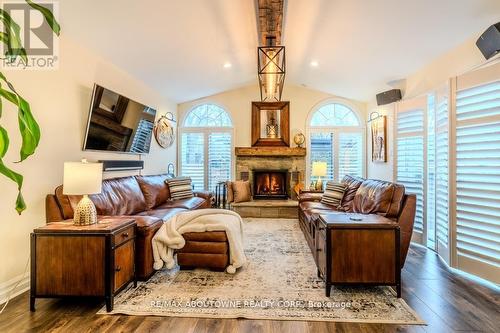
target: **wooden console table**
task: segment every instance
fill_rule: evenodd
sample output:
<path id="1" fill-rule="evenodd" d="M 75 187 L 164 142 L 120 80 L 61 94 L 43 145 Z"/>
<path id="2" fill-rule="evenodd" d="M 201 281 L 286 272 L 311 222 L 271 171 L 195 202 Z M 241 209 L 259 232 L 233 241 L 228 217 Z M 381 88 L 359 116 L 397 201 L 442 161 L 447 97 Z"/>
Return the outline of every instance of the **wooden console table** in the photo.
<path id="1" fill-rule="evenodd" d="M 30 310 L 35 311 L 35 298 L 88 296 L 103 297 L 106 302 L 106 308 L 109 313 L 113 308 L 113 298 L 132 281 L 136 284 L 134 259 L 135 255 L 135 244 L 136 224 L 134 219 L 123 220 L 109 218 L 101 220 L 97 224 L 85 226 L 77 226 L 70 222 L 57 222 L 35 229 L 31 236 L 31 277 Z"/>
<path id="2" fill-rule="evenodd" d="M 343 213 L 320 214 L 317 222 L 316 243 L 316 260 L 318 268 L 318 275 L 324 278 L 326 290 L 326 296 L 330 296 L 331 285 L 361 285 L 391 285 L 396 287 L 397 297 L 401 297 L 400 234 L 400 229 L 398 223 L 386 218 L 376 215 L 367 215 Z M 354 221 L 349 218 L 353 215 L 362 218 L 362 221 Z"/>

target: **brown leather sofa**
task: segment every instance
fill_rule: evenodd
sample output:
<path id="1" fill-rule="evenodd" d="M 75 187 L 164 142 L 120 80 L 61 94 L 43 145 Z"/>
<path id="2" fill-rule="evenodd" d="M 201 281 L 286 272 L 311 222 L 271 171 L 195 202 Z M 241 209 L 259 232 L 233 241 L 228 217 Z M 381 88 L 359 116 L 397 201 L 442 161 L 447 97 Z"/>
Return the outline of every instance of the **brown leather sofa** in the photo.
<path id="1" fill-rule="evenodd" d="M 195 197 L 178 200 L 171 200 L 169 189 L 165 182 L 167 175 L 153 175 L 151 176 L 135 176 L 107 179 L 103 181 L 102 190 L 100 194 L 88 196 L 94 202 L 98 214 L 100 218 L 110 217 L 127 219 L 134 218 L 137 226 L 135 267 L 138 279 L 147 280 L 154 272 L 151 240 L 164 221 L 183 211 L 212 207 L 213 194 L 206 192 L 194 192 Z M 229 259 L 227 240 L 225 232 L 205 232 L 199 233 L 185 234 L 186 246 L 182 251 L 183 255 L 178 257 L 178 262 L 181 267 L 209 267 L 217 269 L 225 268 Z M 64 195 L 61 185 L 56 188 L 54 194 L 46 195 L 46 219 L 47 223 L 69 220 L 73 218 L 74 210 L 82 196 L 76 196 Z"/>
<path id="2" fill-rule="evenodd" d="M 316 225 L 319 214 L 326 214 L 333 211 L 341 211 L 350 213 L 367 214 L 377 214 L 398 222 L 400 226 L 401 242 L 401 267 L 403 267 L 407 254 L 412 234 L 416 208 L 416 196 L 413 194 L 405 194 L 405 189 L 403 185 L 380 180 L 366 179 L 351 176 L 347 175 L 342 179 L 341 183 L 348 185 L 342 201 L 340 207 L 331 206 L 320 202 L 321 198 L 321 193 L 302 193 L 298 196 L 299 204 L 299 217 L 301 229 L 309 243 L 313 242 Z"/>

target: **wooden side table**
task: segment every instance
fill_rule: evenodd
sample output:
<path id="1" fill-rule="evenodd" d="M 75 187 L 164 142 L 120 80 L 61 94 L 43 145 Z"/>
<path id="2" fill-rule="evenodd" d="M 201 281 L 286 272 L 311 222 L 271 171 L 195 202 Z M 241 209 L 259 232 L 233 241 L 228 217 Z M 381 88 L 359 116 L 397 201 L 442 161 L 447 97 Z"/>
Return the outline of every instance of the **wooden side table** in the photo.
<path id="1" fill-rule="evenodd" d="M 113 308 L 113 298 L 133 280 L 136 287 L 135 266 L 134 262 L 135 254 L 135 244 L 136 224 L 134 219 L 117 219 L 110 218 L 100 220 L 97 224 L 86 226 L 75 226 L 72 222 L 64 222 L 52 223 L 34 230 L 31 234 L 31 277 L 30 310 L 35 311 L 35 298 L 69 297 L 84 296 L 104 297 L 106 303 L 106 308 L 109 313 Z"/>
<path id="2" fill-rule="evenodd" d="M 398 223 L 378 215 L 367 215 L 344 213 L 320 214 L 318 221 L 318 229 L 316 235 L 316 257 L 318 268 L 318 275 L 322 276 L 325 282 L 326 295 L 330 296 L 331 285 L 391 285 L 396 287 L 397 297 L 401 297 L 400 234 L 400 229 Z M 360 217 L 362 221 L 354 221 L 349 218 L 353 216 Z"/>

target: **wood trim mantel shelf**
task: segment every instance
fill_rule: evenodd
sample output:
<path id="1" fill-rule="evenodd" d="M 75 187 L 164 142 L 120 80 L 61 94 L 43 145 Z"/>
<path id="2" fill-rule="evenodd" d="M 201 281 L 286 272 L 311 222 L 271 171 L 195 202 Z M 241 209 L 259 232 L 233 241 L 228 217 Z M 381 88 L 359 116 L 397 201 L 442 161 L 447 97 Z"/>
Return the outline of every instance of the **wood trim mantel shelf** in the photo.
<path id="1" fill-rule="evenodd" d="M 235 151 L 236 156 L 242 156 L 256 157 L 263 156 L 261 157 L 272 156 L 288 156 L 286 157 L 295 156 L 306 156 L 306 148 L 296 147 L 237 147 L 236 146 Z"/>

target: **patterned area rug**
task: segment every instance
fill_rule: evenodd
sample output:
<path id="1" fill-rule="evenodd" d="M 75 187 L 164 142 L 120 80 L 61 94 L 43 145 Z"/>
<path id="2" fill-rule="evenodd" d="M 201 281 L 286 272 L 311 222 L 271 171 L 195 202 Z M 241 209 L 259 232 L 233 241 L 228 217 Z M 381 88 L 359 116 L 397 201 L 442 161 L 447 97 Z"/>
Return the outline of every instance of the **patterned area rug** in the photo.
<path id="1" fill-rule="evenodd" d="M 334 287 L 329 298 L 325 296 L 324 284 L 317 276 L 317 272 L 313 257 L 298 224 L 298 219 L 245 219 L 245 249 L 249 262 L 234 275 L 200 269 L 192 271 L 180 271 L 176 269 L 159 271 L 147 282 L 139 283 L 137 288 L 130 287 L 115 298 L 114 314 L 173 316 L 188 317 L 234 318 L 286 320 L 363 322 L 409 324 L 425 324 L 403 299 L 397 299 L 392 289 L 385 287 L 356 288 L 350 287 L 340 288 Z M 98 314 L 106 314 L 105 309 L 101 309 Z"/>

